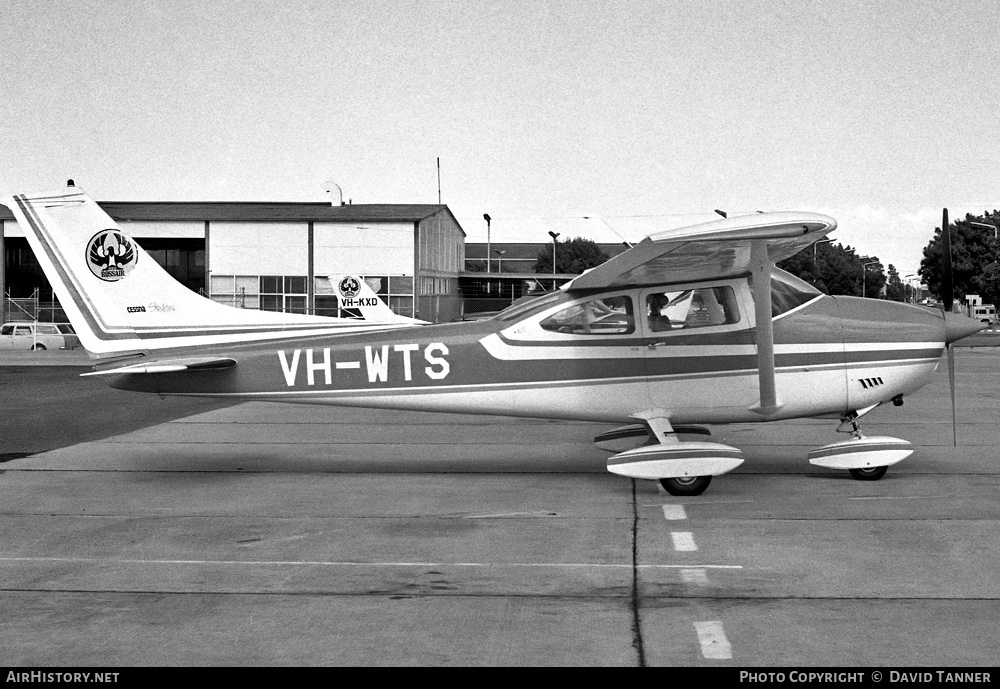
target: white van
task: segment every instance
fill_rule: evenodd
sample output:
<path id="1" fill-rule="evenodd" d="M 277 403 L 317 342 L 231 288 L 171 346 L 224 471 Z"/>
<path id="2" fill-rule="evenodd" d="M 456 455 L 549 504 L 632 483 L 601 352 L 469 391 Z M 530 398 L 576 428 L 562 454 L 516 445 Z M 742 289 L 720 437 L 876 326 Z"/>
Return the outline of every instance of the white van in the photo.
<path id="1" fill-rule="evenodd" d="M 981 304 L 972 306 L 970 316 L 983 323 L 991 325 L 996 322 L 996 312 L 995 307 L 991 304 Z"/>
<path id="2" fill-rule="evenodd" d="M 81 344 L 70 323 L 62 323 L 10 322 L 0 326 L 0 349 L 32 350 L 63 349 L 74 349 Z"/>

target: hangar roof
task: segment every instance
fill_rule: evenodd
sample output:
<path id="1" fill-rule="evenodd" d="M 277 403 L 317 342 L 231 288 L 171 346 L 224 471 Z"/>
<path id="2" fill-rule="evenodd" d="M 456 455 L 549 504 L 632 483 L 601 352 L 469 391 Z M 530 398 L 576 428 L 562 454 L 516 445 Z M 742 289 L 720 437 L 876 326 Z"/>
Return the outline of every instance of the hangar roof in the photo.
<path id="1" fill-rule="evenodd" d="M 322 202 L 99 202 L 100 206 L 115 220 L 128 221 L 331 221 L 354 222 L 374 221 L 393 222 L 417 222 L 444 212 L 460 227 L 447 205 L 441 204 L 351 204 L 336 206 Z M 0 220 L 14 220 L 13 213 L 7 208 L 0 205 Z"/>

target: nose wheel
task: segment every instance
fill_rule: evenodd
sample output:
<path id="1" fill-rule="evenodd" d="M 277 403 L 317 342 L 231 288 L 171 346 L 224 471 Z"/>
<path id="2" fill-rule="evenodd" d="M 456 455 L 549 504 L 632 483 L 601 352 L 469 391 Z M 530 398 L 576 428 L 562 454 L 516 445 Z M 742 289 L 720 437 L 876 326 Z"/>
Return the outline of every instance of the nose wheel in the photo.
<path id="1" fill-rule="evenodd" d="M 849 472 L 854 479 L 864 481 L 873 481 L 881 479 L 887 472 L 888 466 L 877 466 L 875 467 L 850 469 Z"/>
<path id="2" fill-rule="evenodd" d="M 710 484 L 712 476 L 695 476 L 659 479 L 660 483 L 668 494 L 675 496 L 696 496 L 702 494 Z"/>

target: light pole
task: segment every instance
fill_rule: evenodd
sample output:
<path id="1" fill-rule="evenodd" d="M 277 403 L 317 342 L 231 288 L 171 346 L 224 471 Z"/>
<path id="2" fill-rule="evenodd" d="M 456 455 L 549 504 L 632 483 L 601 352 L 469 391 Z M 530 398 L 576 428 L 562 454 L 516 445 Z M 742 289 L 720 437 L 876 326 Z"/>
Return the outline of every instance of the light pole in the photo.
<path id="1" fill-rule="evenodd" d="M 970 221 L 969 223 L 970 225 L 992 230 L 994 233 L 995 241 L 998 237 L 998 227 L 995 225 L 984 223 Z"/>
<path id="2" fill-rule="evenodd" d="M 998 226 L 986 223 L 974 222 L 970 221 L 969 223 L 970 225 L 993 230 L 995 243 L 998 238 Z M 994 265 L 996 262 L 994 260 Z M 994 256 L 996 255 L 994 252 Z"/>
<path id="3" fill-rule="evenodd" d="M 490 215 L 485 212 L 483 216 L 487 224 L 487 273 L 490 273 L 491 251 L 491 239 L 490 235 L 491 219 Z"/>
<path id="4" fill-rule="evenodd" d="M 492 251 L 498 255 L 498 273 L 502 274 L 502 257 L 506 252 L 506 250 L 497 249 Z"/>
<path id="5" fill-rule="evenodd" d="M 548 230 L 548 234 L 552 237 L 553 243 L 553 275 L 557 274 L 556 273 L 556 248 L 557 238 L 562 233 L 556 233 Z"/>
<path id="6" fill-rule="evenodd" d="M 833 239 L 829 238 L 818 239 L 813 245 L 814 253 L 813 259 L 814 257 L 814 265 L 817 258 L 817 246 L 822 243 L 832 243 Z"/>
<path id="7" fill-rule="evenodd" d="M 874 265 L 880 262 L 876 260 L 877 261 L 872 261 L 863 263 L 863 293 L 862 295 L 864 299 L 866 295 L 866 284 L 867 266 Z"/>

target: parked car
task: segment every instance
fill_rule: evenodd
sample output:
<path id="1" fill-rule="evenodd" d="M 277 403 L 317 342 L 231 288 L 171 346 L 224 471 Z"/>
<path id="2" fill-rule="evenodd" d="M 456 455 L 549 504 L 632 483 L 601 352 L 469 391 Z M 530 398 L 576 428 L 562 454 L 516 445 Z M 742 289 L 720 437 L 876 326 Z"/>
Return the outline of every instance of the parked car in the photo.
<path id="1" fill-rule="evenodd" d="M 0 349 L 33 350 L 62 349 L 74 349 L 80 346 L 79 339 L 71 325 L 67 323 L 10 322 L 0 326 Z"/>

